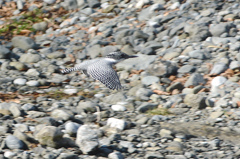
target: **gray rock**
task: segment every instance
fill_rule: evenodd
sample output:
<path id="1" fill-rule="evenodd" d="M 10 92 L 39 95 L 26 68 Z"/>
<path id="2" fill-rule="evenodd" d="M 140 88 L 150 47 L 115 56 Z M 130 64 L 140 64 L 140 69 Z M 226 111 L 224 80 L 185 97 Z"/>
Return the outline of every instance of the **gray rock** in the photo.
<path id="1" fill-rule="evenodd" d="M 124 159 L 124 156 L 119 152 L 113 152 L 109 154 L 108 157 L 110 159 Z"/>
<path id="2" fill-rule="evenodd" d="M 56 109 L 51 112 L 51 117 L 56 118 L 54 119 L 62 120 L 66 121 L 72 118 L 73 118 L 73 113 L 67 110 L 60 109 Z"/>
<path id="3" fill-rule="evenodd" d="M 99 144 L 98 139 L 98 131 L 99 131 L 96 127 L 88 125 L 83 125 L 78 129 L 77 134 L 76 143 L 80 148 L 80 149 L 83 153 L 84 154 L 89 154 L 94 153 L 97 149 Z"/>
<path id="4" fill-rule="evenodd" d="M 65 56 L 66 55 L 62 52 L 58 51 L 51 53 L 46 56 L 51 59 L 64 58 Z"/>
<path id="5" fill-rule="evenodd" d="M 188 53 L 188 55 L 192 58 L 194 58 L 204 60 L 206 58 L 203 51 L 201 50 L 195 50 Z"/>
<path id="6" fill-rule="evenodd" d="M 157 108 L 158 105 L 153 103 L 152 103 L 145 102 L 141 104 L 136 110 L 140 113 L 144 113 L 148 111 L 149 110 L 151 110 Z"/>
<path id="7" fill-rule="evenodd" d="M 206 108 L 207 104 L 206 106 L 205 99 L 206 99 L 203 95 L 199 94 L 187 94 L 184 99 L 184 103 L 193 108 L 198 109 L 202 109 Z"/>
<path id="8" fill-rule="evenodd" d="M 60 4 L 64 7 L 64 9 L 68 10 L 72 10 L 77 9 L 78 5 L 77 1 L 75 0 L 66 0 Z"/>
<path id="9" fill-rule="evenodd" d="M 227 23 L 220 23 L 218 24 L 211 24 L 209 30 L 212 35 L 218 37 L 222 34 L 226 32 L 228 32 L 229 28 L 229 24 Z"/>
<path id="10" fill-rule="evenodd" d="M 174 83 L 168 87 L 166 89 L 167 92 L 171 92 L 176 89 L 181 91 L 181 89 L 182 91 L 184 87 L 181 82 L 176 82 Z"/>
<path id="11" fill-rule="evenodd" d="M 33 30 L 34 29 L 37 31 L 45 31 L 47 29 L 48 23 L 46 22 L 42 22 L 38 23 L 33 24 L 32 28 L 33 26 Z"/>
<path id="12" fill-rule="evenodd" d="M 164 60 L 170 60 L 179 56 L 181 54 L 178 52 L 170 52 L 166 53 L 163 57 Z"/>
<path id="13" fill-rule="evenodd" d="M 168 61 L 157 61 L 155 62 L 148 67 L 148 72 L 153 75 L 156 76 L 166 76 L 175 75 L 177 72 L 178 67 L 177 67 L 175 63 Z"/>
<path id="14" fill-rule="evenodd" d="M 41 60 L 41 56 L 38 54 L 34 54 L 29 53 L 21 55 L 20 59 L 19 60 L 20 62 L 27 63 L 36 63 L 40 61 Z"/>
<path id="15" fill-rule="evenodd" d="M 37 46 L 36 44 L 31 38 L 22 36 L 16 36 L 12 39 L 12 43 L 14 47 L 20 48 L 26 51 L 26 50 L 30 49 L 34 49 L 38 47 Z"/>
<path id="16" fill-rule="evenodd" d="M 70 135 L 72 136 L 76 135 L 78 128 L 82 125 L 74 122 L 68 122 L 67 124 L 66 122 L 65 128 L 65 132 Z"/>
<path id="17" fill-rule="evenodd" d="M 5 140 L 6 144 L 9 149 L 25 149 L 26 147 L 24 143 L 16 137 L 12 135 L 8 135 Z"/>
<path id="18" fill-rule="evenodd" d="M 44 2 L 48 4 L 52 4 L 56 2 L 56 0 L 44 0 Z"/>
<path id="19" fill-rule="evenodd" d="M 194 66 L 190 65 L 183 65 L 183 66 L 179 68 L 177 72 L 180 73 L 190 73 L 194 72 L 196 68 Z"/>
<path id="20" fill-rule="evenodd" d="M 28 70 L 26 69 L 28 68 L 24 63 L 20 62 L 15 61 L 11 62 L 10 61 L 9 66 L 10 66 L 20 71 Z"/>
<path id="21" fill-rule="evenodd" d="M 88 3 L 91 8 L 96 8 L 100 6 L 102 4 L 97 0 L 88 0 Z"/>
<path id="22" fill-rule="evenodd" d="M 152 90 L 144 88 L 139 88 L 136 92 L 136 96 L 135 94 L 136 98 L 143 100 L 148 100 L 151 95 L 153 94 Z"/>
<path id="23" fill-rule="evenodd" d="M 192 86 L 196 86 L 201 84 L 205 84 L 206 82 L 202 75 L 197 73 L 195 73 L 191 75 L 188 79 L 184 85 L 186 87 Z"/>
<path id="24" fill-rule="evenodd" d="M 5 59 L 9 58 L 10 54 L 11 53 L 9 49 L 2 45 L 0 45 L 0 59 Z"/>
<path id="25" fill-rule="evenodd" d="M 184 27 L 184 31 L 190 35 L 191 40 L 195 42 L 199 42 L 205 40 L 209 35 L 210 37 L 210 33 L 207 26 L 195 24 L 186 24 Z"/>
<path id="26" fill-rule="evenodd" d="M 77 108 L 76 107 L 77 112 L 81 113 L 82 112 L 88 113 L 89 112 L 93 113 L 97 111 L 96 106 L 97 108 L 98 104 L 90 101 L 85 101 L 87 102 L 79 102 Z"/>
<path id="27" fill-rule="evenodd" d="M 101 54 L 101 49 L 100 45 L 96 44 L 96 45 L 91 46 L 87 48 L 87 53 L 91 58 L 95 58 Z"/>
<path id="28" fill-rule="evenodd" d="M 240 47 L 240 43 L 238 42 L 234 43 L 231 43 L 230 46 L 230 50 L 233 51 L 239 51 Z"/>
<path id="29" fill-rule="evenodd" d="M 173 138 L 173 133 L 169 130 L 165 129 L 161 129 L 159 133 L 161 137 Z"/>
<path id="30" fill-rule="evenodd" d="M 230 69 L 234 70 L 235 69 L 239 69 L 240 67 L 240 62 L 238 61 L 232 61 L 229 66 Z"/>
<path id="31" fill-rule="evenodd" d="M 158 77 L 154 76 L 145 76 L 147 77 L 143 77 L 141 81 L 143 85 L 149 86 L 150 85 L 154 83 L 159 83 L 159 81 L 160 81 Z"/>
<path id="32" fill-rule="evenodd" d="M 14 117 L 18 117 L 23 116 L 24 113 L 23 112 L 19 104 L 15 103 L 12 103 L 9 109 L 11 113 L 12 113 Z"/>
<path id="33" fill-rule="evenodd" d="M 39 142 L 40 144 L 55 148 L 61 147 L 62 145 L 61 146 L 61 142 L 63 135 L 63 134 L 59 128 L 52 126 L 46 126 L 42 127 L 37 133 L 36 131 L 35 137 Z"/>
<path id="34" fill-rule="evenodd" d="M 135 69 L 136 70 L 146 70 L 151 63 L 156 59 L 156 56 L 154 55 L 143 55 L 139 54 L 138 57 L 125 60 L 117 64 L 116 65 L 117 69 L 131 70 Z"/>
<path id="35" fill-rule="evenodd" d="M 115 46 L 106 46 L 102 48 L 101 51 L 102 56 L 104 57 L 110 53 L 113 52 L 118 51 L 118 48 Z"/>
<path id="36" fill-rule="evenodd" d="M 121 92 L 119 92 L 115 94 L 112 94 L 104 98 L 104 101 L 109 104 L 117 104 L 115 103 L 126 101 L 127 98 L 126 95 Z"/>
<path id="37" fill-rule="evenodd" d="M 226 64 L 222 63 L 218 63 L 214 64 L 214 65 L 210 73 L 210 74 L 214 74 L 217 75 L 223 72 L 228 69 L 228 66 Z"/>
<path id="38" fill-rule="evenodd" d="M 22 104 L 21 108 L 26 111 L 36 110 L 36 106 L 30 103 L 27 103 L 23 105 Z"/>
<path id="39" fill-rule="evenodd" d="M 37 77 L 41 74 L 35 69 L 28 69 L 28 71 L 24 74 L 28 76 L 33 76 Z"/>
<path id="40" fill-rule="evenodd" d="M 151 152 L 147 152 L 145 156 L 143 157 L 146 159 L 164 159 L 165 158 L 162 154 L 158 152 L 153 152 L 155 153 Z"/>

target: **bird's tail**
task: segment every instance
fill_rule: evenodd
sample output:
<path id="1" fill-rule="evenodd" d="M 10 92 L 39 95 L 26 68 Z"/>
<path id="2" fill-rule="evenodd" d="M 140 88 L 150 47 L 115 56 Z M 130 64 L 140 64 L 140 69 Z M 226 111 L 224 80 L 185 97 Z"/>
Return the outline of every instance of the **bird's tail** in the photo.
<path id="1" fill-rule="evenodd" d="M 69 73 L 73 71 L 75 71 L 79 69 L 78 67 L 71 67 L 73 68 L 68 68 L 61 70 L 61 73 L 66 74 L 64 73 Z"/>

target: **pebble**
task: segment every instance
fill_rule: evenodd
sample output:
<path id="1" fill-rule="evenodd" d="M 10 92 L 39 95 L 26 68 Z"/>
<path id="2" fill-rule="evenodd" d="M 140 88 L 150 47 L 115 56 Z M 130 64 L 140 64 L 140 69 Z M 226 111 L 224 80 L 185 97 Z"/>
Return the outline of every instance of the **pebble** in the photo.
<path id="1" fill-rule="evenodd" d="M 40 85 L 39 81 L 31 80 L 29 81 L 28 82 L 27 80 L 26 85 L 32 87 L 36 87 Z"/>
<path id="2" fill-rule="evenodd" d="M 6 141 L 6 146 L 10 149 L 24 149 L 25 147 L 24 143 L 16 137 L 12 135 L 8 135 L 6 138 L 5 143 Z"/>
<path id="3" fill-rule="evenodd" d="M 18 78 L 16 79 L 12 82 L 16 85 L 18 85 L 22 86 L 26 84 L 27 80 L 23 78 Z"/>
<path id="4" fill-rule="evenodd" d="M 127 110 L 125 106 L 119 105 L 112 105 L 111 108 L 113 111 L 126 111 Z"/>
<path id="5" fill-rule="evenodd" d="M 16 36 L 12 38 L 12 43 L 14 47 L 22 49 L 26 51 L 29 49 L 35 49 L 37 47 L 35 41 L 28 37 L 22 36 Z"/>
<path id="6" fill-rule="evenodd" d="M 76 135 L 78 129 L 81 125 L 77 123 L 73 122 L 68 122 L 67 124 L 66 122 L 65 129 L 66 133 L 70 134 L 71 135 Z"/>
<path id="7" fill-rule="evenodd" d="M 113 118 L 109 118 L 107 121 L 107 126 L 117 128 L 120 130 L 124 130 L 125 129 L 127 124 L 124 120 Z"/>

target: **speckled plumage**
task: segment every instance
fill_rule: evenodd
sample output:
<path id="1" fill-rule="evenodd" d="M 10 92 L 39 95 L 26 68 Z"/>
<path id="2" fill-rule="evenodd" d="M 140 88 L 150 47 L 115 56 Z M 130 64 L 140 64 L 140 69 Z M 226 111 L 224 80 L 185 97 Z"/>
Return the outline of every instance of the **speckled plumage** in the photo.
<path id="1" fill-rule="evenodd" d="M 61 72 L 64 73 L 68 73 L 74 71 L 80 70 L 85 74 L 95 79 L 100 81 L 102 83 L 107 87 L 114 90 L 115 89 L 119 90 L 120 89 L 122 88 L 119 78 L 116 72 L 112 67 L 115 64 L 121 61 L 130 58 L 135 57 L 137 56 L 130 56 L 122 52 L 118 51 L 117 52 L 113 52 L 108 54 L 105 58 L 101 58 L 85 61 L 75 67 L 62 70 Z"/>

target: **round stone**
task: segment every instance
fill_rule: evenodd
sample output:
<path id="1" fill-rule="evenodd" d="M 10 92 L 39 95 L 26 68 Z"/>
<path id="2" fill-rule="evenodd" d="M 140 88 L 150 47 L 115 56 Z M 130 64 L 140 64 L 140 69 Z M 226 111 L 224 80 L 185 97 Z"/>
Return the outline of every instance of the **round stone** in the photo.
<path id="1" fill-rule="evenodd" d="M 19 78 L 17 79 L 16 79 L 12 82 L 16 85 L 18 85 L 22 86 L 26 84 L 27 80 L 23 78 Z"/>

